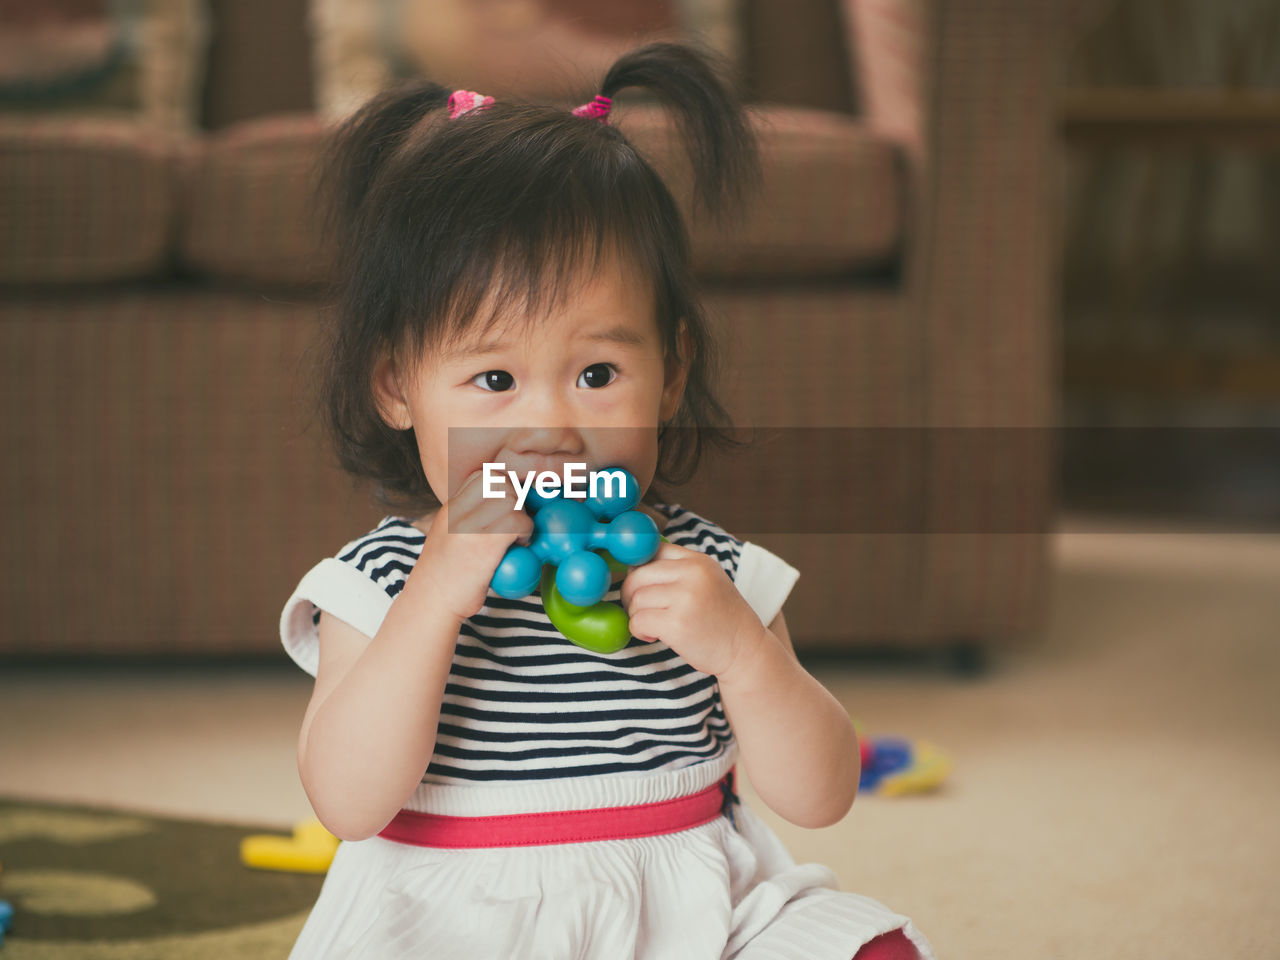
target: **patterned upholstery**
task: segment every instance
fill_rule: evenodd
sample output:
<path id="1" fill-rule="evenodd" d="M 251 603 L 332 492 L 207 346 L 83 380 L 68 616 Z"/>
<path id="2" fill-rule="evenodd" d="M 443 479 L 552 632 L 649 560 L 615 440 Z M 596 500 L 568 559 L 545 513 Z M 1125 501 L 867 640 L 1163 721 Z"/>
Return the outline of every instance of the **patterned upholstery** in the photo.
<path id="1" fill-rule="evenodd" d="M 178 211 L 179 161 L 184 149 L 183 143 L 139 136 L 134 126 L 126 122 L 87 120 L 73 123 L 8 118 L 0 122 L 0 266 L 0 283 L 74 283 L 152 276 L 163 272 L 170 260 L 173 229 Z"/>
<path id="2" fill-rule="evenodd" d="M 719 228 L 694 215 L 692 193 L 678 140 L 660 110 L 619 110 L 618 124 L 670 183 L 691 223 L 695 265 L 707 278 L 798 279 L 844 277 L 895 261 L 901 236 L 905 191 L 898 149 L 886 138 L 877 136 L 856 118 L 828 111 L 760 106 L 753 111 L 754 126 L 759 139 L 764 176 L 761 192 L 754 197 L 743 222 Z"/>
<path id="3" fill-rule="evenodd" d="M 867 122 L 902 145 L 919 199 L 907 229 L 912 238 L 905 267 L 907 308 L 922 323 L 924 382 L 922 424 L 975 431 L 1005 426 L 1029 430 L 1043 456 L 1028 460 L 1018 491 L 1041 508 L 1042 524 L 1047 527 L 1052 511 L 1053 425 L 1058 422 L 1056 205 L 1061 177 L 1054 125 L 1069 7 L 1054 0 L 990 0 L 950 4 L 939 0 L 845 0 L 851 41 L 859 52 Z M 995 620 L 1008 590 L 1016 606 L 1045 611 L 1048 539 L 1035 532 L 984 535 L 936 532 L 927 535 L 918 601 L 923 632 L 981 633 L 984 624 Z M 934 452 L 942 472 L 927 493 L 931 529 L 980 529 L 981 511 L 995 491 L 991 462 L 956 461 L 941 445 Z"/>
<path id="4" fill-rule="evenodd" d="M 7 299 L 0 307 L 4 407 L 24 414 L 4 418 L 3 443 L 21 468 L 2 471 L 7 514 L 0 604 L 9 621 L 0 649 L 26 653 L 167 654 L 275 652 L 279 611 L 301 572 L 343 543 L 346 530 L 372 517 L 326 457 L 301 397 L 307 386 L 305 350 L 316 330 L 315 304 L 293 304 L 251 294 L 145 288 Z"/>
<path id="5" fill-rule="evenodd" d="M 211 138 L 192 170 L 185 199 L 186 214 L 180 239 L 182 260 L 193 270 L 205 276 L 283 286 L 314 285 L 323 279 L 325 268 L 314 187 L 318 174 L 316 167 L 324 136 L 324 126 L 314 114 L 280 116 L 248 121 Z"/>

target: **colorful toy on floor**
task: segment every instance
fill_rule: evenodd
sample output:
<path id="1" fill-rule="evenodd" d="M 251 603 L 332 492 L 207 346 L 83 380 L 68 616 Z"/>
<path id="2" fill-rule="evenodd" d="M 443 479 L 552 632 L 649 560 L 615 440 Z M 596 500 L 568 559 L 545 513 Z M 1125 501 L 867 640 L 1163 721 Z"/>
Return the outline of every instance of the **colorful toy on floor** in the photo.
<path id="1" fill-rule="evenodd" d="M 855 729 L 858 734 L 862 765 L 859 789 L 887 797 L 929 792 L 938 788 L 951 772 L 952 762 L 946 754 L 930 742 L 891 737 L 874 737 L 866 735 L 855 720 Z"/>
<path id="2" fill-rule="evenodd" d="M 315 818 L 295 824 L 291 837 L 268 835 L 257 835 L 246 837 L 241 841 L 240 854 L 243 865 L 257 869 L 303 873 L 325 873 L 329 868 L 340 842 Z"/>
<path id="3" fill-rule="evenodd" d="M 621 650 L 630 641 L 629 618 L 619 605 L 603 602 L 614 573 L 650 561 L 664 539 L 649 516 L 632 508 L 641 500 L 638 482 L 627 470 L 615 468 L 624 477 L 623 492 L 581 500 L 542 496 L 530 490 L 525 509 L 534 517 L 534 531 L 529 544 L 509 547 L 490 581 L 495 592 L 508 599 L 519 599 L 540 588 L 547 614 L 553 625 L 570 641 L 594 652 L 608 654 Z"/>

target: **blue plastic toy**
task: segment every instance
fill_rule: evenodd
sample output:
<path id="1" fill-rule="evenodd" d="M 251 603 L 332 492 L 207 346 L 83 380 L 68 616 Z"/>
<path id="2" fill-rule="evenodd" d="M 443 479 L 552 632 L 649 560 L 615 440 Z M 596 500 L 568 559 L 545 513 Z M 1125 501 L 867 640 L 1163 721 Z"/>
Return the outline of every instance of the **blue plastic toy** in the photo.
<path id="1" fill-rule="evenodd" d="M 638 481 L 626 469 L 612 468 L 624 478 L 622 493 L 579 500 L 541 496 L 531 489 L 526 500 L 526 509 L 534 518 L 534 531 L 528 545 L 510 546 L 496 570 L 490 584 L 498 595 L 512 600 L 527 596 L 541 585 L 544 603 L 552 623 L 572 642 L 599 653 L 614 653 L 630 641 L 629 620 L 619 606 L 601 602 L 611 583 L 611 571 L 646 563 L 656 554 L 662 539 L 651 517 L 632 509 L 641 499 Z M 544 573 L 544 565 L 556 568 L 553 577 Z"/>
<path id="2" fill-rule="evenodd" d="M 885 797 L 928 792 L 938 789 L 951 772 L 952 764 L 950 757 L 930 742 L 891 737 L 868 737 L 859 731 L 862 767 L 859 788 Z"/>

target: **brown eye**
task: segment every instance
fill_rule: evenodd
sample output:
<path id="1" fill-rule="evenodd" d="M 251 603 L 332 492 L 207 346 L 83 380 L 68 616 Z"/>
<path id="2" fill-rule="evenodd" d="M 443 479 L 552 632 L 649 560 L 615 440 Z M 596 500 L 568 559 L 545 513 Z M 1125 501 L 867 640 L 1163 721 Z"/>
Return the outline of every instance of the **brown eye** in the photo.
<path id="1" fill-rule="evenodd" d="M 482 388 L 494 392 L 501 392 L 509 390 L 514 386 L 514 379 L 507 371 L 499 370 L 491 370 L 480 374 L 473 378 L 471 382 L 475 383 Z"/>
<path id="2" fill-rule="evenodd" d="M 577 386 L 595 389 L 608 385 L 616 378 L 616 372 L 611 364 L 603 363 L 598 363 L 585 368 L 578 378 Z"/>

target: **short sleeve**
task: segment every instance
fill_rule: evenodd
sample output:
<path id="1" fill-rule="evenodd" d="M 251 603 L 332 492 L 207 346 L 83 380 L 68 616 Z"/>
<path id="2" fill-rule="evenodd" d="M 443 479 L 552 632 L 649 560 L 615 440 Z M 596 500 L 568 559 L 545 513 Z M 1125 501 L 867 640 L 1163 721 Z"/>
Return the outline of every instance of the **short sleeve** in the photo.
<path id="1" fill-rule="evenodd" d="M 280 621 L 281 640 L 288 655 L 306 672 L 315 677 L 318 670 L 319 658 L 318 622 L 321 609 L 372 638 L 376 634 L 417 559 L 425 537 L 404 518 L 388 517 L 373 531 L 345 546 L 336 557 L 326 558 L 306 573 L 284 606 Z"/>
<path id="2" fill-rule="evenodd" d="M 287 654 L 304 670 L 313 677 L 317 674 L 319 661 L 318 610 L 323 610 L 340 619 L 371 638 L 376 634 L 393 601 L 383 589 L 349 564 L 336 558 L 325 558 L 304 576 L 284 607 L 280 623 L 281 638 Z"/>
<path id="3" fill-rule="evenodd" d="M 767 627 L 777 616 L 800 575 L 799 571 L 768 550 L 747 540 L 742 544 L 735 583 L 739 591 Z"/>

